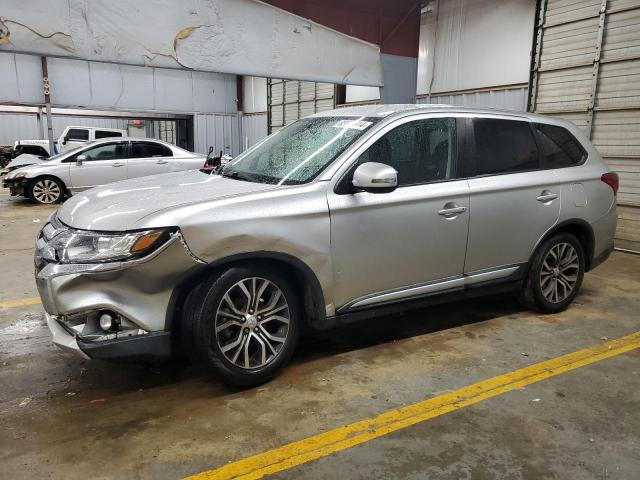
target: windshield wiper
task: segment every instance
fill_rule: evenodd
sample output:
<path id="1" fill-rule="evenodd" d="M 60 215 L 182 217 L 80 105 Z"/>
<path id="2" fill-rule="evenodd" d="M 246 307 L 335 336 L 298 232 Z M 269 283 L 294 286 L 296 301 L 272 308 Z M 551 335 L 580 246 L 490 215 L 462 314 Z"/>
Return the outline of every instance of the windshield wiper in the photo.
<path id="1" fill-rule="evenodd" d="M 226 172 L 223 170 L 224 171 L 220 174 L 224 177 L 230 178 L 243 181 L 252 182 L 254 181 L 252 180 L 246 176 L 243 175 L 236 171 L 232 171 Z"/>

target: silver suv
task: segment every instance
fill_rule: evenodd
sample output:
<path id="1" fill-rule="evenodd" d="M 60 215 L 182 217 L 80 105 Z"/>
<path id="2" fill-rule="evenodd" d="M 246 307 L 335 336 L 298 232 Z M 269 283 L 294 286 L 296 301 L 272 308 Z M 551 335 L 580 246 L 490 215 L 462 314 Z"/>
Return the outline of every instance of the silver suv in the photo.
<path id="1" fill-rule="evenodd" d="M 557 312 L 567 307 L 578 293 L 584 274 L 605 260 L 613 249 L 618 181 L 582 132 L 571 123 L 543 116 L 438 106 L 384 105 L 340 109 L 311 116 L 278 131 L 225 166 L 218 176 L 196 170 L 125 181 L 75 195 L 46 223 L 37 240 L 36 279 L 54 342 L 86 357 L 104 359 L 156 359 L 181 349 L 197 364 L 235 385 L 252 386 L 268 380 L 291 359 L 303 324 L 320 330 L 344 322 L 481 293 L 517 291 L 525 304 L 540 312 Z"/>

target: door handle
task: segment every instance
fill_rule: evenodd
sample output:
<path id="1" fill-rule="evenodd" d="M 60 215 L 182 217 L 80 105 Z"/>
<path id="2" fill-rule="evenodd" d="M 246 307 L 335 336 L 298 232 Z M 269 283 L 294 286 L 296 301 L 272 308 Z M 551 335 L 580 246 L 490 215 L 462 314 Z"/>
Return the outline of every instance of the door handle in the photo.
<path id="1" fill-rule="evenodd" d="M 169 162 L 166 160 L 159 160 L 154 163 L 158 164 L 166 164 Z"/>
<path id="2" fill-rule="evenodd" d="M 546 203 L 550 202 L 558 198 L 558 195 L 548 190 L 545 190 L 536 198 L 538 202 Z"/>
<path id="3" fill-rule="evenodd" d="M 111 166 L 116 167 L 121 167 L 126 165 L 123 163 L 115 163 Z"/>
<path id="4" fill-rule="evenodd" d="M 443 209 L 439 210 L 438 214 L 447 218 L 453 218 L 460 214 L 465 212 L 467 208 L 463 206 L 460 206 L 452 202 L 448 202 L 450 203 L 445 204 Z"/>

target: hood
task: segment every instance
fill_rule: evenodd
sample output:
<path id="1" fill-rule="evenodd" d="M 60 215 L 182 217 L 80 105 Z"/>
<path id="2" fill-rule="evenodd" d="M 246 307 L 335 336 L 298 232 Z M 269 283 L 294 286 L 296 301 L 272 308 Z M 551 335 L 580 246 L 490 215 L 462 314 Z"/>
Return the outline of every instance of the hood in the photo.
<path id="1" fill-rule="evenodd" d="M 58 218 L 64 223 L 74 228 L 104 231 L 121 231 L 138 228 L 141 219 L 155 213 L 177 207 L 211 201 L 278 188 L 277 185 L 248 182 L 203 173 L 198 170 L 192 170 L 145 177 L 118 182 L 88 190 L 75 195 L 64 203 L 58 212 Z"/>
<path id="2" fill-rule="evenodd" d="M 5 168 L 11 170 L 22 167 L 30 165 L 39 164 L 45 160 L 37 156 L 29 154 L 21 154 L 15 158 L 10 162 L 9 162 Z"/>

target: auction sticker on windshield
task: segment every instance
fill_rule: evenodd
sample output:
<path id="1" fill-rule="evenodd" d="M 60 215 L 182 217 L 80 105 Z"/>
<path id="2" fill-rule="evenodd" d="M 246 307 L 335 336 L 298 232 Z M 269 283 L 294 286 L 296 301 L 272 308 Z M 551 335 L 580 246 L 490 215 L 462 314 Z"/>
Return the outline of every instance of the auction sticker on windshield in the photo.
<path id="1" fill-rule="evenodd" d="M 341 120 L 332 126 L 338 128 L 353 129 L 360 130 L 364 130 L 370 126 L 372 122 L 357 120 Z"/>

